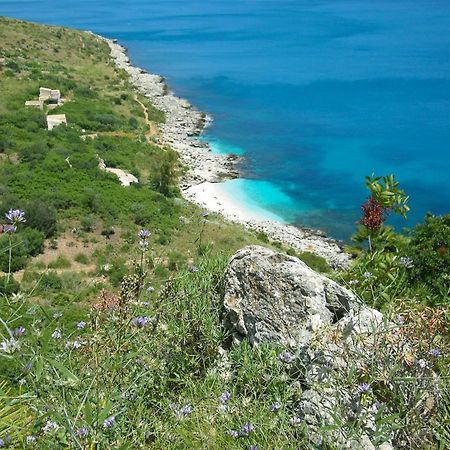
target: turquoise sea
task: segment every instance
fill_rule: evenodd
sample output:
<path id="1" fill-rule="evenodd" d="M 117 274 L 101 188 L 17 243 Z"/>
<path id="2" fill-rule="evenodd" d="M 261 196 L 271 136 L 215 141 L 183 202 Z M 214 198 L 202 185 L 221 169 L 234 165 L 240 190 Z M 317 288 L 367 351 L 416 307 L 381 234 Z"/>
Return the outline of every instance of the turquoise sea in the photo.
<path id="1" fill-rule="evenodd" d="M 407 222 L 397 224 L 412 226 L 428 211 L 438 214 L 450 212 L 450 0 L 236 0 L 221 1 L 161 0 L 61 0 L 57 2 L 46 0 L 0 0 L 0 14 L 44 23 L 70 26 L 117 38 L 127 47 L 134 63 L 152 72 L 163 74 L 176 93 L 212 115 L 215 121 L 205 134 L 217 152 L 233 151 L 244 155 L 243 179 L 226 185 L 227 192 L 239 201 L 267 209 L 270 217 L 277 216 L 288 222 L 322 228 L 336 238 L 348 238 L 359 215 L 359 207 L 366 195 L 363 185 L 364 175 L 394 173 L 410 196 L 411 213 Z"/>

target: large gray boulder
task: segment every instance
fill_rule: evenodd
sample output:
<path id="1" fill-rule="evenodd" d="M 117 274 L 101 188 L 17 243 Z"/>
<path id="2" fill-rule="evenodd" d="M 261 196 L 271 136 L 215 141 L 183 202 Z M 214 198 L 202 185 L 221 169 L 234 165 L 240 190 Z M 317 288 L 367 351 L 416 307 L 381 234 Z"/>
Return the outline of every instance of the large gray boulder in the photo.
<path id="1" fill-rule="evenodd" d="M 356 300 L 350 292 L 333 281 L 314 271 L 297 258 L 282 254 L 261 246 L 248 246 L 238 251 L 231 259 L 225 274 L 225 296 L 224 300 L 225 312 L 224 323 L 237 341 L 247 336 L 251 344 L 256 345 L 265 341 L 269 341 L 292 347 L 308 342 L 313 332 L 324 325 L 335 323 L 355 308 Z"/>

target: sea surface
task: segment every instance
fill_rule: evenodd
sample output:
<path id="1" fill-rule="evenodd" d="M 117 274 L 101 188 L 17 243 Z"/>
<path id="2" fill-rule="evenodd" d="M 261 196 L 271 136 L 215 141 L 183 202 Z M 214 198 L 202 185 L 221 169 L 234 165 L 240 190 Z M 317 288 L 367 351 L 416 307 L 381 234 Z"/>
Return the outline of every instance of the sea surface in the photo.
<path id="1" fill-rule="evenodd" d="M 411 212 L 408 221 L 398 222 L 397 226 L 412 226 L 429 211 L 435 214 L 449 213 L 450 207 L 450 0 L 444 0 L 209 0 L 205 1 L 175 0 L 40 0 L 0 1 L 0 14 L 43 23 L 63 25 L 96 32 L 119 40 L 128 48 L 132 62 L 152 72 L 164 75 L 173 90 L 213 116 L 213 125 L 204 132 L 217 152 L 234 152 L 244 155 L 243 179 L 225 184 L 227 192 L 241 202 L 267 209 L 270 217 L 276 215 L 291 223 L 322 228 L 335 238 L 349 238 L 360 213 L 360 204 L 365 200 L 364 175 L 394 173 L 410 197 Z"/>

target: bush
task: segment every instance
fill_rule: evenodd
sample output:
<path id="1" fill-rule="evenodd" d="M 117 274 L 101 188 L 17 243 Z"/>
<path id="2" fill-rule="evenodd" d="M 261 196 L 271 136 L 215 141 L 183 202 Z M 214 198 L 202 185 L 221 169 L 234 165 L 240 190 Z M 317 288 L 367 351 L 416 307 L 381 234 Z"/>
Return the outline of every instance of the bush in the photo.
<path id="1" fill-rule="evenodd" d="M 24 208 L 26 215 L 26 224 L 27 226 L 38 230 L 42 232 L 46 238 L 51 237 L 55 233 L 57 221 L 56 215 L 56 211 L 54 207 L 40 200 L 36 200 L 28 203 Z"/>
<path id="2" fill-rule="evenodd" d="M 442 285 L 450 285 L 449 269 L 450 265 L 450 214 L 442 216 L 434 216 L 430 214 L 425 217 L 424 223 L 416 225 L 411 233 L 411 240 L 406 249 L 407 256 L 412 260 L 413 267 L 408 272 L 409 278 L 413 283 L 418 284 L 424 283 L 434 290 L 440 290 Z"/>
<path id="3" fill-rule="evenodd" d="M 58 269 L 69 268 L 71 265 L 70 261 L 61 255 L 59 255 L 56 260 L 52 261 L 48 264 L 48 268 L 54 269 Z"/>
<path id="4" fill-rule="evenodd" d="M 83 231 L 88 232 L 92 231 L 95 223 L 95 220 L 93 216 L 92 215 L 88 215 L 83 217 L 82 217 L 80 221 L 80 224 Z"/>
<path id="5" fill-rule="evenodd" d="M 25 228 L 16 234 L 9 236 L 0 236 L 0 271 L 8 272 L 10 266 L 12 272 L 20 270 L 25 266 L 27 259 L 31 256 L 35 256 L 40 253 L 41 253 L 44 247 L 44 234 L 37 230 L 30 228 Z M 11 244 L 11 265 L 9 261 L 9 250 Z"/>
<path id="6" fill-rule="evenodd" d="M 82 253 L 80 253 L 76 255 L 74 259 L 75 259 L 75 261 L 85 265 L 89 264 L 89 259 L 87 255 Z"/>
<path id="7" fill-rule="evenodd" d="M 323 257 L 314 254 L 309 252 L 303 252 L 299 253 L 291 248 L 286 251 L 288 255 L 296 257 L 302 261 L 312 269 L 320 273 L 328 273 L 332 271 L 331 267 Z"/>
<path id="8" fill-rule="evenodd" d="M 63 286 L 62 280 L 60 278 L 56 273 L 52 272 L 48 272 L 42 276 L 39 282 L 39 287 L 38 285 L 39 290 L 50 291 L 56 291 L 60 290 Z"/>

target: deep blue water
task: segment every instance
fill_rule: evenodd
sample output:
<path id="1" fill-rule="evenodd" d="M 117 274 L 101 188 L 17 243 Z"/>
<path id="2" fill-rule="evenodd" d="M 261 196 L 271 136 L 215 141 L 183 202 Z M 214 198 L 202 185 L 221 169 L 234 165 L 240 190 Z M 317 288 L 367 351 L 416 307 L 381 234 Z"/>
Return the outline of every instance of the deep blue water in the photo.
<path id="1" fill-rule="evenodd" d="M 366 195 L 363 185 L 364 175 L 394 173 L 410 196 L 411 214 L 406 226 L 419 222 L 427 211 L 440 214 L 450 211 L 450 0 L 255 0 L 201 1 L 179 0 L 106 0 L 16 1 L 0 0 L 0 14 L 45 23 L 66 25 L 118 38 L 128 49 L 133 62 L 153 72 L 165 75 L 173 90 L 214 116 L 213 126 L 207 130 L 219 152 L 228 149 L 246 154 L 243 171 L 248 180 L 239 183 L 239 189 L 247 189 L 254 201 L 290 222 L 323 228 L 335 237 L 348 238 L 359 215 L 359 207 Z"/>

